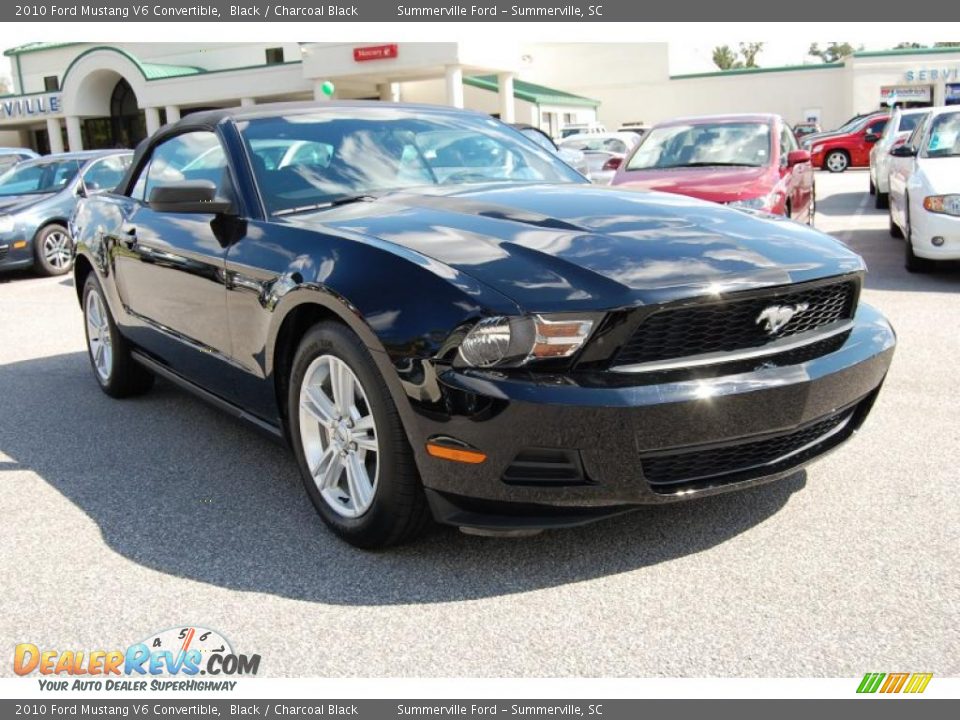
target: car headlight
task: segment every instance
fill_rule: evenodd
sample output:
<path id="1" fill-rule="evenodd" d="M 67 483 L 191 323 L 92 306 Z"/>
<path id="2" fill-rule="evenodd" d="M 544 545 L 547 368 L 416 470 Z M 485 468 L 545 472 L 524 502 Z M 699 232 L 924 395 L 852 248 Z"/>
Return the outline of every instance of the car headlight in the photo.
<path id="1" fill-rule="evenodd" d="M 0 233 L 7 233 L 12 232 L 15 226 L 15 222 L 13 216 L 7 215 L 0 215 Z"/>
<path id="2" fill-rule="evenodd" d="M 474 367 L 489 367 L 503 365 L 519 365 L 531 360 L 563 358 L 569 357 L 582 347 L 594 325 L 594 318 L 576 317 L 564 315 L 536 315 L 520 317 L 508 317 L 498 316 L 481 319 L 464 337 L 459 346 L 459 358 L 465 364 Z"/>
<path id="3" fill-rule="evenodd" d="M 771 212 L 779 203 L 781 199 L 781 194 L 775 191 L 768 194 L 753 198 L 734 201 L 727 203 L 728 207 L 743 209 L 761 210 Z"/>
<path id="4" fill-rule="evenodd" d="M 956 194 L 929 196 L 924 198 L 923 205 L 925 209 L 931 212 L 951 215 L 956 216 L 960 216 L 960 195 Z"/>

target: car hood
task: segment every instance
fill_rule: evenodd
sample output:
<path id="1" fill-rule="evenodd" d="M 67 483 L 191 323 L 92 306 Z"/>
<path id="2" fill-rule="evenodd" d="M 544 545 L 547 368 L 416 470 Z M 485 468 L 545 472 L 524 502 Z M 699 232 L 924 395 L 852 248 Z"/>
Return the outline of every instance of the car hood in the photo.
<path id="1" fill-rule="evenodd" d="M 920 158 L 920 165 L 923 173 L 932 191 L 938 193 L 960 193 L 960 157 L 943 157 L 939 158 Z"/>
<path id="2" fill-rule="evenodd" d="M 674 193 L 717 202 L 728 202 L 756 197 L 768 193 L 777 181 L 771 167 L 704 167 L 660 170 L 626 171 L 615 178 L 614 184 L 624 187 Z"/>
<path id="3" fill-rule="evenodd" d="M 7 196 L 0 196 L 0 213 L 11 214 L 25 209 L 42 201 L 47 198 L 51 197 L 52 193 L 44 193 L 42 194 L 34 194 Z"/>
<path id="4" fill-rule="evenodd" d="M 396 245 L 435 261 L 424 263 L 442 274 L 444 265 L 463 272 L 498 290 L 528 311 L 603 309 L 659 302 L 707 293 L 778 285 L 862 270 L 862 259 L 832 238 L 789 220 L 754 214 L 671 194 L 631 191 L 584 185 L 490 185 L 478 187 L 395 193 L 373 200 L 285 218 L 286 223 Z"/>

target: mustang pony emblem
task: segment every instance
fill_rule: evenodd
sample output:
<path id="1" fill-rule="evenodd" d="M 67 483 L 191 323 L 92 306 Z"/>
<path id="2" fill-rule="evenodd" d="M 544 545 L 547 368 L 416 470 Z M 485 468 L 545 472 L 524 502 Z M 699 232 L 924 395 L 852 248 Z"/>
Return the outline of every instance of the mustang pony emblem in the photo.
<path id="1" fill-rule="evenodd" d="M 796 314 L 806 311 L 809 307 L 809 303 L 802 303 L 795 305 L 775 305 L 765 308 L 758 316 L 756 320 L 756 324 L 761 324 L 766 332 L 771 335 L 776 335 Z"/>

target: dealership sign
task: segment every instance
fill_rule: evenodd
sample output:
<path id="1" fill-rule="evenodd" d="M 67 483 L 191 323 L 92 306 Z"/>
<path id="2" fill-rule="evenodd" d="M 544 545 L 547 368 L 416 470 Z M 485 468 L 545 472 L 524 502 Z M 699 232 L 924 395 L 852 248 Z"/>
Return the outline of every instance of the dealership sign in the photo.
<path id="1" fill-rule="evenodd" d="M 61 94 L 50 94 L 48 95 L 0 97 L 0 120 L 27 119 L 35 116 L 40 117 L 62 113 Z"/>
<path id="2" fill-rule="evenodd" d="M 952 67 L 934 67 L 928 68 L 910 69 L 906 71 L 904 76 L 907 82 L 912 82 L 919 81 L 919 82 L 943 80 L 956 80 L 960 79 L 960 64 Z"/>
<path id="3" fill-rule="evenodd" d="M 378 46 L 358 47 L 353 49 L 354 62 L 361 62 L 374 60 L 393 59 L 397 58 L 398 54 L 398 44 L 376 45 Z"/>
<path id="4" fill-rule="evenodd" d="M 930 86 L 883 86 L 881 89 L 881 97 L 883 101 L 904 102 L 931 102 L 931 90 Z"/>

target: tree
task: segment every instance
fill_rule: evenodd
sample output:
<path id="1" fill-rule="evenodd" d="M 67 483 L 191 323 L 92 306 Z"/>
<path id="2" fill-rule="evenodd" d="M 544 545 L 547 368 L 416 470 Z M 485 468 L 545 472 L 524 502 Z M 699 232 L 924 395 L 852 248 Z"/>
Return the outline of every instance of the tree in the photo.
<path id="1" fill-rule="evenodd" d="M 749 43 L 739 43 L 740 53 L 743 58 L 743 67 L 750 68 L 758 67 L 756 60 L 757 55 L 762 51 L 764 44 L 763 42 L 753 42 Z"/>
<path id="2" fill-rule="evenodd" d="M 935 42 L 933 47 L 960 47 L 960 42 Z"/>
<path id="3" fill-rule="evenodd" d="M 846 42 L 841 43 L 829 42 L 826 47 L 821 49 L 818 43 L 812 43 L 808 51 L 808 55 L 819 57 L 823 62 L 828 63 L 835 62 L 842 58 L 850 55 L 857 51 L 863 49 L 862 44 L 858 49 Z"/>
<path id="4" fill-rule="evenodd" d="M 893 49 L 917 49 L 927 47 L 920 43 L 914 42 L 899 42 Z"/>
<path id="5" fill-rule="evenodd" d="M 0 96 L 12 94 L 12 85 L 10 80 L 6 77 L 0 76 Z"/>
<path id="6" fill-rule="evenodd" d="M 721 70 L 727 70 L 742 67 L 742 64 L 738 61 L 736 53 L 727 45 L 723 45 L 714 48 L 712 58 L 715 65 Z"/>

